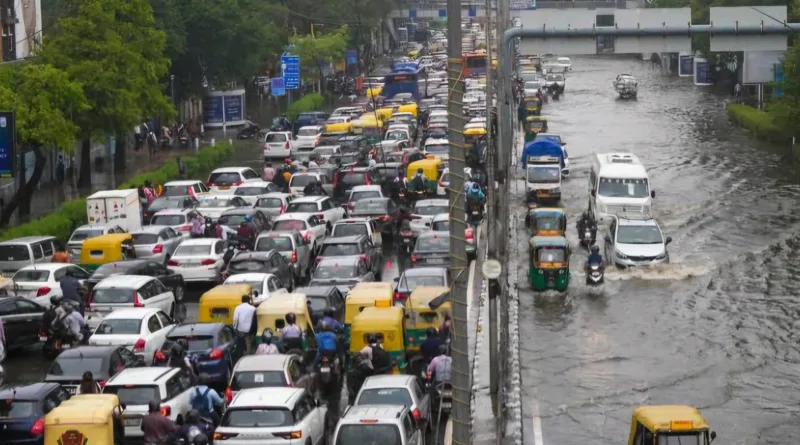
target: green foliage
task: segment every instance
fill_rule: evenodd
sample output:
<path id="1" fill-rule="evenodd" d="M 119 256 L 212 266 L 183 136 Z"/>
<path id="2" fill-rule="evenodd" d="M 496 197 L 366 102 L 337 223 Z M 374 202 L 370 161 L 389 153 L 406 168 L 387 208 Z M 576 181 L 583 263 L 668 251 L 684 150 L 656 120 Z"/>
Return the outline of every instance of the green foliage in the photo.
<path id="1" fill-rule="evenodd" d="M 309 35 L 294 38 L 295 49 L 292 51 L 299 56 L 301 67 L 306 67 L 312 78 L 318 78 L 319 72 L 311 67 L 317 67 L 319 61 L 332 62 L 343 59 L 346 51 L 349 38 L 349 28 L 345 25 L 333 32 L 324 34 L 317 33 L 313 36 Z"/>
<path id="2" fill-rule="evenodd" d="M 785 133 L 781 129 L 779 125 L 775 123 L 772 114 L 746 105 L 738 104 L 729 104 L 727 108 L 728 115 L 741 126 L 753 132 L 758 138 L 778 142 L 785 142 L 787 138 Z"/>
<path id="3" fill-rule="evenodd" d="M 61 240 L 67 240 L 75 228 L 87 223 L 86 203 L 85 199 L 78 199 L 67 202 L 52 213 L 46 216 L 22 225 L 5 230 L 0 236 L 0 241 L 8 240 L 26 236 L 45 235 L 51 235 Z M 186 166 L 189 177 L 203 177 L 219 166 L 220 162 L 228 158 L 233 153 L 234 147 L 225 144 L 214 147 L 203 148 L 196 156 L 182 158 Z M 143 184 L 145 180 L 149 180 L 154 184 L 163 184 L 178 177 L 177 162 L 170 162 L 157 170 L 139 175 L 120 185 L 119 189 L 129 189 Z"/>
<path id="4" fill-rule="evenodd" d="M 292 103 L 287 110 L 287 117 L 290 121 L 294 121 L 300 113 L 319 110 L 324 104 L 324 97 L 317 93 L 312 93 L 306 95 L 301 99 Z"/>
<path id="5" fill-rule="evenodd" d="M 778 87 L 783 90 L 783 97 L 773 100 L 770 104 L 770 109 L 771 113 L 774 117 L 776 124 L 785 129 L 789 129 L 789 133 L 796 134 L 798 128 L 800 128 L 800 38 L 795 40 L 795 45 L 789 48 L 785 54 L 783 61 L 784 79 Z"/>

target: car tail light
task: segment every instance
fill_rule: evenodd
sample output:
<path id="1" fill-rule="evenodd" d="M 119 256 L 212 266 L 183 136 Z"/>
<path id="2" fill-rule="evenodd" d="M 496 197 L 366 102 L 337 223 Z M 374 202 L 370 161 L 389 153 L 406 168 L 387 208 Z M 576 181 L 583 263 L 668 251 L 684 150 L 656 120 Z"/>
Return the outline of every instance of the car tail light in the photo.
<path id="1" fill-rule="evenodd" d="M 421 414 L 419 409 L 414 409 L 412 412 L 412 414 L 414 418 L 417 422 L 421 421 Z"/>
<path id="2" fill-rule="evenodd" d="M 467 228 L 465 231 L 465 239 L 468 240 L 474 240 L 474 229 L 472 228 Z"/>
<path id="3" fill-rule="evenodd" d="M 139 352 L 143 352 L 145 348 L 146 344 L 146 340 L 144 339 L 140 339 L 134 344 L 133 351 L 134 353 Z"/>
<path id="4" fill-rule="evenodd" d="M 321 262 L 323 258 L 319 256 L 315 259 L 316 264 L 317 263 L 320 263 Z"/>
<path id="5" fill-rule="evenodd" d="M 302 437 L 302 431 L 292 431 L 290 432 L 274 432 L 272 433 L 274 436 L 289 440 L 294 439 L 301 439 Z"/>
<path id="6" fill-rule="evenodd" d="M 414 220 L 418 220 L 422 219 L 422 216 L 418 215 L 412 215 L 411 214 L 410 219 Z"/>
<path id="7" fill-rule="evenodd" d="M 187 232 L 191 230 L 191 225 L 187 224 L 183 225 L 182 224 L 179 228 L 179 231 L 183 232 Z"/>
<path id="8" fill-rule="evenodd" d="M 179 262 L 173 259 L 169 259 L 167 263 L 168 266 L 178 266 L 179 264 Z"/>
<path id="9" fill-rule="evenodd" d="M 213 349 L 209 355 L 209 359 L 212 360 L 218 360 L 222 359 L 223 355 L 222 350 L 218 349 Z"/>
<path id="10" fill-rule="evenodd" d="M 416 262 L 417 260 L 417 258 L 415 254 L 412 254 L 410 260 L 411 258 L 411 262 Z"/>
<path id="11" fill-rule="evenodd" d="M 212 259 L 204 259 L 206 260 L 202 260 L 200 264 L 204 266 L 207 266 L 215 264 L 216 261 Z"/>
<path id="12" fill-rule="evenodd" d="M 394 294 L 394 298 L 395 300 L 399 300 L 401 298 L 401 294 L 399 292 L 395 291 Z"/>
<path id="13" fill-rule="evenodd" d="M 233 394 L 232 393 L 232 389 L 229 387 L 227 387 L 225 391 L 225 399 L 228 404 L 232 401 Z"/>
<path id="14" fill-rule="evenodd" d="M 37 420 L 33 425 L 30 430 L 30 434 L 37 435 L 43 435 L 44 433 L 44 429 L 45 425 L 44 422 L 44 418 L 42 417 Z"/>
<path id="15" fill-rule="evenodd" d="M 390 219 L 391 218 L 387 215 L 382 215 L 378 217 L 378 220 L 383 221 L 389 221 Z"/>
<path id="16" fill-rule="evenodd" d="M 39 297 L 46 295 L 51 292 L 51 288 L 46 286 L 38 289 L 37 292 L 36 296 Z"/>
<path id="17" fill-rule="evenodd" d="M 365 255 L 361 255 L 360 257 L 360 261 L 361 260 L 365 262 L 368 260 L 367 256 Z"/>
<path id="18" fill-rule="evenodd" d="M 163 246 L 162 244 L 158 244 L 153 247 L 152 252 L 155 254 L 159 254 L 163 252 Z"/>
<path id="19" fill-rule="evenodd" d="M 157 350 L 155 354 L 154 355 L 154 359 L 156 360 L 166 360 L 166 356 L 164 354 L 161 350 Z"/>
<path id="20" fill-rule="evenodd" d="M 320 214 L 315 214 L 315 216 L 319 219 L 324 221 L 325 219 L 325 214 L 323 213 L 318 213 Z"/>
<path id="21" fill-rule="evenodd" d="M 290 145 L 289 142 L 286 142 L 284 148 L 285 150 L 289 150 L 290 149 Z"/>
<path id="22" fill-rule="evenodd" d="M 297 263 L 298 260 L 297 255 L 297 251 L 295 250 L 296 251 L 292 251 L 291 260 L 292 263 Z"/>
<path id="23" fill-rule="evenodd" d="M 98 380 L 97 383 L 100 387 L 101 389 L 105 387 L 106 383 L 107 383 L 106 380 Z"/>
<path id="24" fill-rule="evenodd" d="M 306 241 L 309 241 L 310 239 L 310 231 L 305 231 L 303 235 L 303 239 Z"/>
<path id="25" fill-rule="evenodd" d="M 167 417 L 171 415 L 171 407 L 169 406 L 161 406 L 160 409 L 160 414 L 165 417 Z"/>
<path id="26" fill-rule="evenodd" d="M 280 208 L 279 213 L 281 214 L 285 213 L 286 209 L 286 206 L 285 205 L 281 205 Z"/>
<path id="27" fill-rule="evenodd" d="M 134 307 L 144 307 L 143 303 L 141 301 L 139 295 L 137 291 L 134 291 Z"/>
<path id="28" fill-rule="evenodd" d="M 214 441 L 221 440 L 225 440 L 238 436 L 238 433 L 223 433 L 215 432 L 213 435 L 213 439 Z"/>

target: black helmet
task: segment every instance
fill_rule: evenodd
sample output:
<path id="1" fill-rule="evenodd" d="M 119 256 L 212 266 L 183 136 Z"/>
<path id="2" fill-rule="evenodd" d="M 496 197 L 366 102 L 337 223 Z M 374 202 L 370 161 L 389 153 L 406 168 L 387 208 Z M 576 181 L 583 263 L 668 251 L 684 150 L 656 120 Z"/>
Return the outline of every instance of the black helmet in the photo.
<path id="1" fill-rule="evenodd" d="M 368 334 L 367 337 L 367 342 L 368 344 L 377 343 L 377 336 L 374 334 Z"/>
<path id="2" fill-rule="evenodd" d="M 160 405 L 158 401 L 154 400 L 150 400 L 148 404 L 148 410 L 150 413 L 159 412 L 160 410 Z"/>
<path id="3" fill-rule="evenodd" d="M 418 168 L 417 171 L 418 174 L 423 174 L 424 172 L 422 168 Z"/>
<path id="4" fill-rule="evenodd" d="M 208 437 L 205 434 L 201 433 L 194 437 L 193 442 L 192 440 L 192 445 L 208 445 L 209 441 Z"/>
<path id="5" fill-rule="evenodd" d="M 93 381 L 93 376 L 92 372 L 88 371 L 85 371 L 82 376 L 82 380 L 87 381 Z"/>
<path id="6" fill-rule="evenodd" d="M 200 373 L 198 377 L 198 382 L 201 384 L 208 384 L 210 381 L 210 376 L 206 373 Z"/>
<path id="7" fill-rule="evenodd" d="M 273 332 L 268 328 L 262 332 L 262 339 L 263 343 L 268 344 L 270 344 L 273 336 Z"/>
<path id="8" fill-rule="evenodd" d="M 296 318 L 295 314 L 290 312 L 286 314 L 285 319 L 288 324 L 295 324 L 296 320 Z"/>
<path id="9" fill-rule="evenodd" d="M 591 252 L 594 253 L 599 253 L 600 248 L 596 245 L 593 245 L 591 248 Z"/>
<path id="10" fill-rule="evenodd" d="M 324 316 L 330 317 L 333 318 L 335 313 L 335 311 L 333 307 L 328 306 L 328 307 L 325 308 L 323 312 Z"/>
<path id="11" fill-rule="evenodd" d="M 438 334 L 436 329 L 432 327 L 429 327 L 426 331 L 426 336 L 430 338 L 437 336 Z"/>
<path id="12" fill-rule="evenodd" d="M 199 423 L 200 419 L 200 417 L 199 412 L 195 409 L 193 409 L 187 414 L 186 419 L 186 423 L 191 424 L 195 424 Z"/>
<path id="13" fill-rule="evenodd" d="M 182 338 L 179 338 L 176 343 L 181 346 L 184 350 L 187 350 L 188 348 L 188 343 L 186 339 Z"/>
<path id="14" fill-rule="evenodd" d="M 446 355 L 448 351 L 448 349 L 447 345 L 443 344 L 439 346 L 439 354 L 442 355 Z"/>
<path id="15" fill-rule="evenodd" d="M 52 306 L 58 306 L 60 303 L 61 297 L 59 296 L 51 296 L 50 298 L 50 302 Z"/>

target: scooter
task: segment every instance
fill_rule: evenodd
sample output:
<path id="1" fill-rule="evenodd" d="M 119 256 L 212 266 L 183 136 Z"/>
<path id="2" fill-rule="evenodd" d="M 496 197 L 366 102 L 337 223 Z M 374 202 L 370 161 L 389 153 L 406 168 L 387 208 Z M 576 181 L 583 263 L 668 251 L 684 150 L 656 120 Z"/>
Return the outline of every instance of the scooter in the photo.
<path id="1" fill-rule="evenodd" d="M 409 224 L 403 224 L 400 229 L 400 236 L 402 245 L 401 247 L 406 253 L 410 253 L 413 247 L 413 232 Z"/>
<path id="2" fill-rule="evenodd" d="M 468 217 L 469 224 L 476 227 L 482 222 L 483 215 L 482 210 L 482 204 L 471 204 L 470 207 L 470 213 Z"/>
<path id="3" fill-rule="evenodd" d="M 586 277 L 586 284 L 590 286 L 598 286 L 604 284 L 604 265 L 601 263 L 594 263 L 585 265 Z"/>
<path id="4" fill-rule="evenodd" d="M 588 250 L 591 246 L 595 244 L 596 240 L 596 228 L 594 231 L 591 227 L 587 227 L 581 232 L 579 232 L 580 242 L 582 247 Z"/>

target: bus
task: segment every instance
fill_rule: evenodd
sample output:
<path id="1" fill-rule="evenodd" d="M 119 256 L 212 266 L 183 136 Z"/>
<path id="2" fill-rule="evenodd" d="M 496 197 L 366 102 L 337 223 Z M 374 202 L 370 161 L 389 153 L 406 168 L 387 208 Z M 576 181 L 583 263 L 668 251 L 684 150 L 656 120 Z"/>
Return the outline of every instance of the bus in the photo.
<path id="1" fill-rule="evenodd" d="M 469 77 L 479 75 L 487 75 L 487 55 L 485 50 L 480 50 L 475 52 L 467 54 L 463 56 L 464 73 L 464 77 Z"/>
<path id="2" fill-rule="evenodd" d="M 401 67 L 396 69 L 389 74 L 385 76 L 382 96 L 386 99 L 390 99 L 400 93 L 410 93 L 416 101 L 426 98 L 427 92 L 427 72 L 425 68 L 405 68 Z"/>

